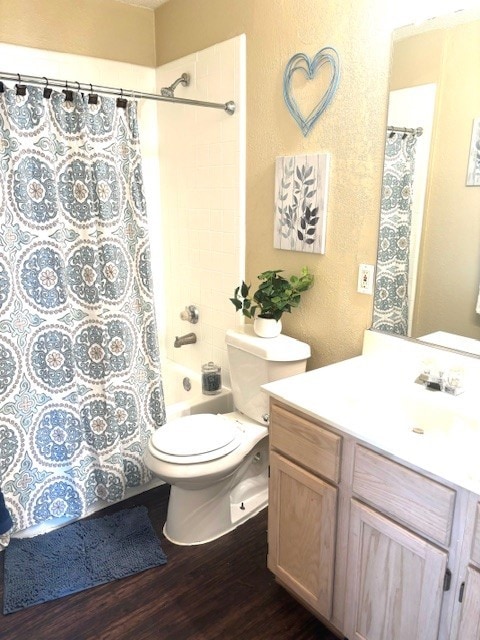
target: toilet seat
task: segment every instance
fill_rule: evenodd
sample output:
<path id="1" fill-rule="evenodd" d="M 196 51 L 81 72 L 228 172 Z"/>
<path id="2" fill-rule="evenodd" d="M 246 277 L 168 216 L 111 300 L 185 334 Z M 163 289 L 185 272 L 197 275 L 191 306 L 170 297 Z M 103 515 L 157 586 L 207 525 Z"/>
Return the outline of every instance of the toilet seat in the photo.
<path id="1" fill-rule="evenodd" d="M 150 452 L 158 459 L 176 464 L 188 464 L 212 461 L 222 457 L 234 451 L 240 445 L 242 432 L 236 423 L 219 414 L 198 414 L 182 417 L 167 423 L 155 431 L 150 440 L 149 445 Z"/>

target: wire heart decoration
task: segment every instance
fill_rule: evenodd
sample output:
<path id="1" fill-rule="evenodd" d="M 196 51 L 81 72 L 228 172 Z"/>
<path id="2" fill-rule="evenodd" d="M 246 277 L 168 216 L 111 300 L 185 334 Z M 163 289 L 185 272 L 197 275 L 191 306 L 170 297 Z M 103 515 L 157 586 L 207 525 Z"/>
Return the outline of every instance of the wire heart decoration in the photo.
<path id="1" fill-rule="evenodd" d="M 318 119 L 326 109 L 331 102 L 335 94 L 338 87 L 340 75 L 340 66 L 338 53 L 333 47 L 324 47 L 316 54 L 312 60 L 305 53 L 298 53 L 291 57 L 285 68 L 283 90 L 285 103 L 291 114 L 299 126 L 304 136 L 308 135 Z M 293 74 L 301 70 L 309 80 L 313 80 L 317 73 L 324 65 L 330 65 L 332 74 L 329 85 L 318 103 L 306 118 L 302 115 L 298 105 L 292 93 L 291 83 Z"/>

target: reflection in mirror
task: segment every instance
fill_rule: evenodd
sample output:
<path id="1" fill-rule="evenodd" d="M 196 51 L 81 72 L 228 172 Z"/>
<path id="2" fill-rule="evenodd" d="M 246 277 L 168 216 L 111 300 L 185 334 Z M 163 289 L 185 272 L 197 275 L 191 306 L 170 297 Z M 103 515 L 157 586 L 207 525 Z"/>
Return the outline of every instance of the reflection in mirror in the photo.
<path id="1" fill-rule="evenodd" d="M 458 12 L 447 18 L 433 19 L 422 25 L 404 27 L 394 32 L 389 101 L 388 126 L 402 131 L 386 131 L 386 149 L 372 328 L 398 335 L 421 338 L 472 353 L 480 353 L 480 313 L 479 296 L 480 274 L 480 186 L 467 186 L 467 171 L 474 119 L 480 117 L 480 84 L 478 80 L 480 65 L 480 9 Z M 405 135 L 404 129 L 414 130 Z"/>

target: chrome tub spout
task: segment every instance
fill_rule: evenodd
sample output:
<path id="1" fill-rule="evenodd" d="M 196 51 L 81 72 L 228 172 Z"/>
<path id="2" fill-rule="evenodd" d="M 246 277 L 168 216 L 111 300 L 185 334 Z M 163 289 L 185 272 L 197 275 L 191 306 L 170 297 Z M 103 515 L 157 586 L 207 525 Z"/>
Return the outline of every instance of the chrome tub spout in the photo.
<path id="1" fill-rule="evenodd" d="M 189 344 L 193 344 L 197 342 L 197 337 L 195 333 L 188 333 L 188 334 L 181 336 L 176 336 L 174 343 L 174 347 L 177 348 Z"/>

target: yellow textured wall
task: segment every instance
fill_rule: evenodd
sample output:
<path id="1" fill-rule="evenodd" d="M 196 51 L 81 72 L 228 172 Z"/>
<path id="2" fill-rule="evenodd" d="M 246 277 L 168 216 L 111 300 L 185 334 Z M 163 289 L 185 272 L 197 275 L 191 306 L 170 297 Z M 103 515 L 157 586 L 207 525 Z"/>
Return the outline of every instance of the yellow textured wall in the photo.
<path id="1" fill-rule="evenodd" d="M 71 53 L 155 67 L 154 29 L 154 13 L 150 10 L 110 0 L 0 0 L 0 42 L 54 51 Z"/>
<path id="2" fill-rule="evenodd" d="M 244 32 L 247 40 L 247 280 L 254 281 L 258 273 L 268 268 L 283 268 L 288 273 L 297 272 L 304 263 L 315 273 L 315 287 L 306 294 L 299 308 L 283 316 L 284 332 L 310 343 L 314 352 L 308 368 L 326 364 L 359 354 L 364 330 L 371 325 L 372 297 L 356 293 L 358 263 L 375 263 L 385 130 L 391 28 L 389 10 L 384 0 L 172 0 L 156 10 L 157 65 L 172 60 Z M 273 249 L 274 165 L 276 156 L 307 153 L 328 152 L 331 156 L 326 252 L 324 256 Z M 308 137 L 304 138 L 285 106 L 282 93 L 283 71 L 290 57 L 299 51 L 312 56 L 327 44 L 337 49 L 341 60 L 341 79 L 337 94 Z"/>

